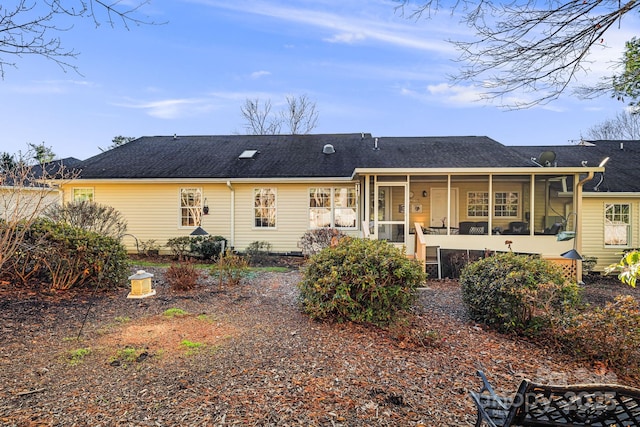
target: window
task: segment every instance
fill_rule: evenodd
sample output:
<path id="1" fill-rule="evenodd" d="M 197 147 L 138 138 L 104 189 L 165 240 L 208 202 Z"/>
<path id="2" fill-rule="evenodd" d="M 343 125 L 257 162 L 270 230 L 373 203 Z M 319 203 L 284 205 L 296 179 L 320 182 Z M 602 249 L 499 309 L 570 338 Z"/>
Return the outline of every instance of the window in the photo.
<path id="1" fill-rule="evenodd" d="M 272 188 L 259 188 L 254 190 L 254 221 L 255 227 L 262 228 L 276 228 L 276 190 Z"/>
<path id="2" fill-rule="evenodd" d="M 489 211 L 489 196 L 488 192 L 467 192 L 467 217 L 488 217 Z"/>
<path id="3" fill-rule="evenodd" d="M 357 218 L 357 200 L 355 187 L 327 188 L 310 188 L 309 193 L 309 208 L 310 228 L 332 227 L 343 228 L 356 228 Z"/>
<path id="4" fill-rule="evenodd" d="M 202 202 L 202 190 L 199 188 L 182 188 L 180 191 L 181 226 L 191 227 L 201 226 Z"/>
<path id="5" fill-rule="evenodd" d="M 630 204 L 605 204 L 604 231 L 604 240 L 605 246 L 626 246 L 629 244 L 630 226 Z"/>
<path id="6" fill-rule="evenodd" d="M 494 202 L 494 213 L 496 217 L 518 217 L 519 197 L 519 193 L 515 192 L 496 192 Z"/>
<path id="7" fill-rule="evenodd" d="M 87 201 L 91 202 L 94 201 L 94 192 L 93 188 L 74 188 L 73 191 L 73 201 L 76 202 Z"/>

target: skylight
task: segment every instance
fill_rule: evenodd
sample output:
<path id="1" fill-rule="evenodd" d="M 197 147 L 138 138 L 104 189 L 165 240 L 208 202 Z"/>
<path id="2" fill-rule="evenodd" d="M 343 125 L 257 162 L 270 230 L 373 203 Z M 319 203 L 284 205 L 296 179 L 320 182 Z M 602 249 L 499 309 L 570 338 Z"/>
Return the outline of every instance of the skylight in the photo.
<path id="1" fill-rule="evenodd" d="M 245 150 L 239 155 L 239 159 L 252 159 L 258 152 L 258 150 Z"/>

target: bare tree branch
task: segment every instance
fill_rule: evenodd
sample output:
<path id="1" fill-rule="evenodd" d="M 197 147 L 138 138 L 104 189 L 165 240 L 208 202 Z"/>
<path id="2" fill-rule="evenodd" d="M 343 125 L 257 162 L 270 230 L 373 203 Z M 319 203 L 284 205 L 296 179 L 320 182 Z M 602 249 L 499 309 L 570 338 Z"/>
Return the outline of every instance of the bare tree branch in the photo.
<path id="1" fill-rule="evenodd" d="M 640 140 L 640 115 L 634 114 L 628 110 L 624 110 L 616 115 L 613 119 L 609 119 L 599 124 L 592 127 L 587 130 L 585 139 L 590 140 Z"/>
<path id="2" fill-rule="evenodd" d="M 461 16 L 462 21 L 476 33 L 473 41 L 451 41 L 462 52 L 458 59 L 462 65 L 459 73 L 449 78 L 455 83 L 470 81 L 483 86 L 485 98 L 499 98 L 504 101 L 507 96 L 522 92 L 534 94 L 534 100 L 507 101 L 506 105 L 513 108 L 525 108 L 557 99 L 563 93 L 584 73 L 589 73 L 589 60 L 587 56 L 595 46 L 605 46 L 605 34 L 627 14 L 640 8 L 640 2 L 636 0 L 563 1 L 549 0 L 479 1 L 457 0 L 450 9 L 452 14 Z M 430 17 L 444 7 L 443 2 L 435 0 L 420 1 L 408 16 L 415 18 Z M 397 7 L 404 13 L 405 8 L 413 3 L 409 0 L 396 0 L 401 4 Z"/>
<path id="3" fill-rule="evenodd" d="M 21 58 L 25 56 L 41 56 L 56 63 L 64 71 L 72 70 L 78 72 L 77 67 L 70 62 L 80 54 L 72 48 L 66 48 L 63 43 L 62 34 L 73 30 L 73 26 L 68 23 L 68 18 L 90 17 L 98 27 L 102 21 L 115 28 L 118 21 L 124 28 L 129 29 L 131 25 L 154 24 L 156 23 L 138 15 L 141 8 L 151 0 L 141 0 L 133 6 L 119 0 L 109 3 L 99 0 L 77 0 L 70 6 L 63 5 L 63 0 L 19 0 L 16 5 L 0 4 L 0 77 L 4 78 L 7 67 L 17 68 L 17 62 L 9 58 Z M 99 15 L 100 11 L 104 12 L 104 16 Z"/>
<path id="4" fill-rule="evenodd" d="M 288 111 L 282 113 L 283 117 L 283 121 L 287 123 L 289 127 L 290 134 L 309 134 L 317 125 L 318 117 L 318 113 L 315 102 L 312 102 L 306 95 L 302 95 L 297 98 L 293 96 L 287 96 Z"/>
<path id="5" fill-rule="evenodd" d="M 272 108 L 270 100 L 265 101 L 262 107 L 260 104 L 260 100 L 257 98 L 254 100 L 247 99 L 244 106 L 241 107 L 242 114 L 245 119 L 245 129 L 247 130 L 247 134 L 258 135 L 270 135 L 280 133 L 282 122 L 279 117 L 273 117 L 271 114 L 271 108 Z"/>

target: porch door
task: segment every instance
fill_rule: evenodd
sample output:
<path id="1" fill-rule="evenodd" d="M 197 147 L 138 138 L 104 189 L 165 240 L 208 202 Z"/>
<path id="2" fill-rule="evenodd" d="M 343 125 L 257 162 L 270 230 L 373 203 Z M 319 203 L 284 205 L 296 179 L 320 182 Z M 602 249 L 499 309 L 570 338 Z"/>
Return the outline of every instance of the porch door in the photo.
<path id="1" fill-rule="evenodd" d="M 431 202 L 430 213 L 431 211 L 430 224 L 431 227 L 442 227 L 444 222 L 444 226 L 454 227 L 458 226 L 458 188 L 451 188 L 450 217 L 448 217 L 447 200 L 447 188 L 431 188 Z"/>
<path id="2" fill-rule="evenodd" d="M 407 185 L 404 183 L 386 183 L 383 185 L 377 185 L 377 209 L 375 219 L 375 228 L 377 232 L 377 238 L 381 240 L 386 240 L 399 246 L 404 245 L 407 239 L 408 227 L 406 227 L 408 220 L 408 210 L 406 204 L 408 202 Z"/>

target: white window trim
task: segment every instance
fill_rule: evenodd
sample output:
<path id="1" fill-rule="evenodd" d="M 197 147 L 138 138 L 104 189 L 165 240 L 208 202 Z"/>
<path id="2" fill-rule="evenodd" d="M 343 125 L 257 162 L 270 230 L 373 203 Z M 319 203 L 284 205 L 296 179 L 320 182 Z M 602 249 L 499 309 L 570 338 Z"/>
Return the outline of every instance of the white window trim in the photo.
<path id="1" fill-rule="evenodd" d="M 95 187 L 73 187 L 71 193 L 71 197 L 73 202 L 79 201 L 80 200 L 76 199 L 75 194 L 76 190 L 90 191 L 91 193 L 91 201 L 95 201 Z M 82 199 L 85 200 L 87 199 Z"/>
<path id="2" fill-rule="evenodd" d="M 471 219 L 482 218 L 488 218 L 489 216 L 489 210 L 490 206 L 489 193 L 488 191 L 475 191 L 471 190 L 473 191 L 467 191 L 466 217 L 467 218 Z M 469 213 L 469 207 L 471 206 L 470 199 L 470 194 L 472 193 L 477 194 L 481 193 L 486 195 L 487 199 L 487 215 L 480 215 L 470 216 Z"/>
<path id="3" fill-rule="evenodd" d="M 252 224 L 252 229 L 257 230 L 277 230 L 278 226 L 278 196 L 277 187 L 256 187 L 252 189 L 251 198 L 251 206 L 252 212 L 251 216 Z M 273 208 L 275 211 L 275 219 L 274 217 L 275 225 L 273 226 L 256 226 L 256 209 L 255 205 L 256 191 L 262 189 L 268 189 L 272 191 L 275 197 L 274 207 Z"/>
<path id="4" fill-rule="evenodd" d="M 199 221 L 201 225 L 202 217 L 202 211 L 204 196 L 202 187 L 180 187 L 178 190 L 178 225 L 180 229 L 194 229 L 198 227 L 198 223 Z M 182 202 L 182 198 L 183 190 L 197 190 L 200 194 L 200 208 L 199 206 L 200 213 L 200 221 L 195 217 L 194 220 L 195 225 L 183 225 L 182 219 L 183 221 L 182 208 L 183 210 Z"/>
<path id="5" fill-rule="evenodd" d="M 624 203 L 605 203 L 603 206 L 603 246 L 606 248 L 628 248 L 632 246 L 632 232 L 631 228 L 632 222 L 632 207 L 631 203 Z M 613 224 L 609 225 L 606 223 L 607 219 L 607 207 L 612 205 L 624 205 L 628 206 L 628 222 L 625 224 Z M 608 244 L 606 241 L 607 227 L 626 227 L 626 234 L 627 244 Z"/>
<path id="6" fill-rule="evenodd" d="M 493 195 L 493 218 L 512 218 L 516 219 L 520 218 L 521 202 L 521 197 L 519 191 L 510 191 L 495 191 Z M 496 210 L 497 206 L 511 206 L 511 204 L 498 204 L 496 201 L 496 194 L 506 193 L 507 194 L 512 193 L 516 195 L 517 199 L 515 204 L 516 208 L 516 212 L 515 215 L 497 215 Z"/>
<path id="7" fill-rule="evenodd" d="M 310 218 L 311 210 L 316 208 L 310 207 L 311 189 L 330 189 L 329 198 L 330 205 L 328 208 L 330 212 L 330 228 L 335 228 L 341 230 L 358 230 L 358 221 L 357 217 L 358 213 L 358 198 L 356 186 L 325 186 L 309 187 L 307 190 L 307 206 L 308 218 Z M 355 205 L 354 207 L 356 215 L 356 220 L 354 226 L 350 227 L 335 227 L 335 212 L 337 208 L 335 205 L 335 199 L 336 189 L 342 189 L 344 188 L 348 190 L 353 190 L 354 194 Z M 309 222 L 308 226 L 310 230 L 319 229 L 325 227 L 312 227 Z M 342 207 L 338 209 L 349 209 L 349 207 Z"/>

